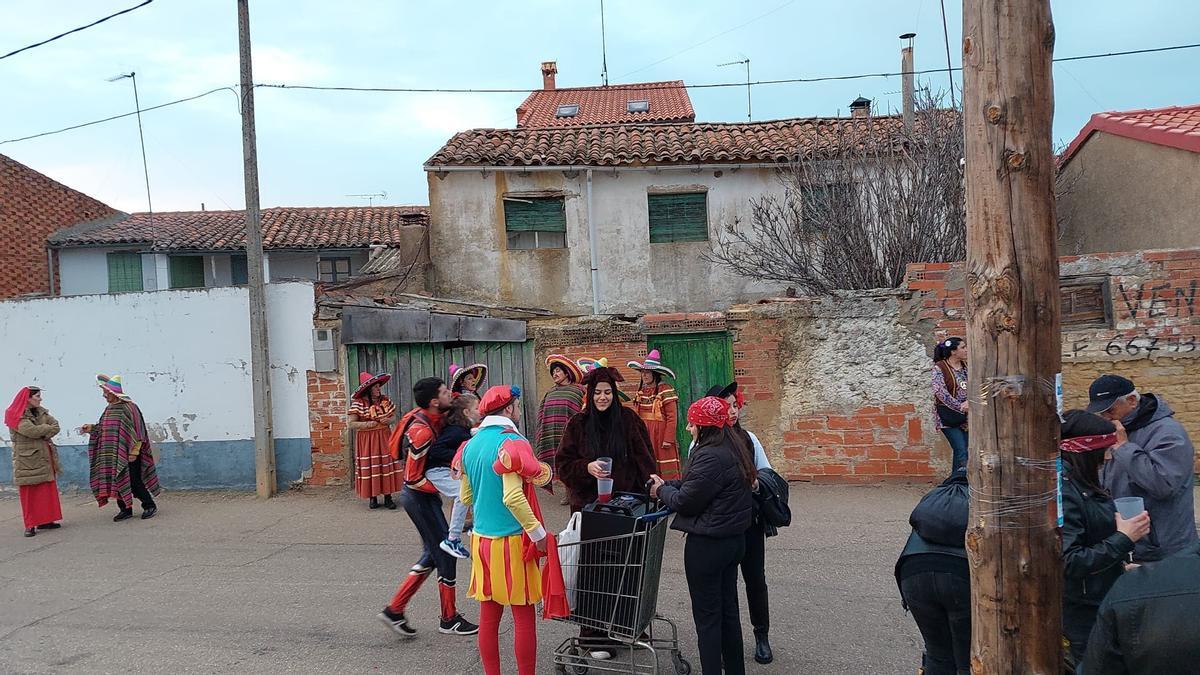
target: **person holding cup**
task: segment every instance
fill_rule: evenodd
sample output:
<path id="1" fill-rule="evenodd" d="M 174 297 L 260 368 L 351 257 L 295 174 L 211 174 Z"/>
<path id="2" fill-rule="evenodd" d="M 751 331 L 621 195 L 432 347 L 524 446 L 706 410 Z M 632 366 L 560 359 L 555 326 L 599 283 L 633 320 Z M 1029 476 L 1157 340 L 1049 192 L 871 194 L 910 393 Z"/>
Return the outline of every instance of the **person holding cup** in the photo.
<path id="1" fill-rule="evenodd" d="M 1108 591 L 1124 571 L 1135 544 L 1150 532 L 1150 515 L 1143 510 L 1134 515 L 1134 505 L 1121 505 L 1128 510 L 1118 513 L 1110 493 L 1101 485 L 1100 472 L 1111 448 L 1126 442 L 1124 430 L 1105 419 L 1082 410 L 1070 410 L 1063 417 L 1060 451 L 1063 467 L 1061 487 L 1063 521 L 1062 532 L 1062 556 L 1064 567 L 1063 633 L 1070 646 L 1070 655 L 1076 665 L 1082 663 L 1089 635 L 1096 621 L 1099 607 Z"/>

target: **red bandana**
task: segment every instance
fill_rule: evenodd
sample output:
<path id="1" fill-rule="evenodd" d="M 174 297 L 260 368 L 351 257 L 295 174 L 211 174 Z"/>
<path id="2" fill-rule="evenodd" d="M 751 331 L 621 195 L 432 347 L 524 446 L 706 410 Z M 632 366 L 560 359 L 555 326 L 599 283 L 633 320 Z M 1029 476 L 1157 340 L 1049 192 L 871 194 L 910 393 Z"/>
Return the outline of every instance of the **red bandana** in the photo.
<path id="1" fill-rule="evenodd" d="M 707 396 L 696 401 L 689 407 L 687 415 L 688 422 L 699 427 L 721 427 L 730 426 L 731 422 L 728 402 L 718 397 Z"/>
<path id="2" fill-rule="evenodd" d="M 1114 432 L 1109 434 L 1085 436 L 1064 439 L 1059 443 L 1060 451 L 1071 453 L 1083 453 L 1110 447 L 1116 444 L 1118 435 Z"/>

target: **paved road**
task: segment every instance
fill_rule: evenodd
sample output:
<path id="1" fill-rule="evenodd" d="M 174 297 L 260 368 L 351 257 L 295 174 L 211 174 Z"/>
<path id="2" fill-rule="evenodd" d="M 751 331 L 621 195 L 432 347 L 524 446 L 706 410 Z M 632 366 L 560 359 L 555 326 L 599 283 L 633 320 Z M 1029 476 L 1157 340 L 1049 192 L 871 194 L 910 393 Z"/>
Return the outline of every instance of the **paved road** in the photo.
<path id="1" fill-rule="evenodd" d="M 112 524 L 113 506 L 99 511 L 87 494 L 64 496 L 65 528 L 23 539 L 18 504 L 11 494 L 0 498 L 0 673 L 236 673 L 481 673 L 473 638 L 439 635 L 436 630 L 437 602 L 434 584 L 422 589 L 409 612 L 421 635 L 402 642 L 374 620 L 404 572 L 418 557 L 417 537 L 403 511 L 372 511 L 343 492 L 307 491 L 260 503 L 248 495 L 182 493 L 163 495 L 158 518 Z M 920 645 L 916 628 L 900 608 L 891 568 L 907 534 L 907 515 L 925 487 L 833 487 L 793 486 L 794 525 L 767 543 L 777 663 L 764 667 L 750 662 L 749 673 L 914 673 Z M 682 540 L 672 533 L 664 562 L 659 612 L 678 620 L 686 656 L 698 667 L 681 560 Z M 574 628 L 557 622 L 539 622 L 539 672 L 553 673 L 550 653 Z M 558 528 L 566 522 L 566 508 L 547 498 L 548 519 Z M 469 618 L 477 618 L 477 605 L 464 599 L 460 603 Z M 469 571 L 460 564 L 461 599 Z M 502 654 L 512 643 L 502 635 Z M 510 657 L 505 672 L 516 672 Z"/>

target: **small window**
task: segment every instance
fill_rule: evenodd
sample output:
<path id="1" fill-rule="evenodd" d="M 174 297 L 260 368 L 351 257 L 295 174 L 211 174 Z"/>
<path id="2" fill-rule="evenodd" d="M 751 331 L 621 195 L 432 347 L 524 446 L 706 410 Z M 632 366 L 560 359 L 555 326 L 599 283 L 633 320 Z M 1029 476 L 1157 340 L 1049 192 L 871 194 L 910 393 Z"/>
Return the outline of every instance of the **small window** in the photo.
<path id="1" fill-rule="evenodd" d="M 339 283 L 348 280 L 351 275 L 351 260 L 347 257 L 339 258 L 321 258 L 319 262 L 319 280 L 323 283 Z"/>
<path id="2" fill-rule="evenodd" d="M 696 193 L 656 194 L 648 194 L 649 235 L 651 243 L 690 242 L 707 241 L 709 237 L 707 218 L 706 192 Z"/>
<path id="3" fill-rule="evenodd" d="M 204 261 L 203 256 L 170 256 L 169 261 L 169 281 L 171 289 L 200 288 L 205 288 Z"/>
<path id="4" fill-rule="evenodd" d="M 627 101 L 627 113 L 645 113 L 649 112 L 650 105 L 648 100 L 640 100 L 636 101 Z"/>
<path id="5" fill-rule="evenodd" d="M 504 197 L 504 215 L 508 249 L 517 249 L 566 248 L 565 198 L 561 197 L 538 197 L 534 198 Z"/>
<path id="6" fill-rule="evenodd" d="M 562 104 L 557 107 L 556 114 L 556 118 L 568 118 L 577 116 L 579 109 L 579 104 Z"/>
<path id="7" fill-rule="evenodd" d="M 1061 324 L 1064 329 L 1099 327 L 1110 327 L 1112 322 L 1110 294 L 1110 285 L 1107 277 L 1076 277 L 1061 279 L 1060 286 Z"/>
<path id="8" fill-rule="evenodd" d="M 805 218 L 827 219 L 835 210 L 842 209 L 849 198 L 849 186 L 841 183 L 828 183 L 826 184 L 809 184 L 804 186 L 801 193 L 802 205 L 802 213 Z"/>
<path id="9" fill-rule="evenodd" d="M 107 254 L 108 282 L 108 289 L 109 293 L 135 292 L 143 290 L 142 264 L 142 255 L 132 252 L 112 252 Z"/>
<path id="10" fill-rule="evenodd" d="M 248 285 L 248 269 L 247 256 L 243 254 L 236 254 L 230 256 L 231 278 L 231 284 L 237 286 Z"/>

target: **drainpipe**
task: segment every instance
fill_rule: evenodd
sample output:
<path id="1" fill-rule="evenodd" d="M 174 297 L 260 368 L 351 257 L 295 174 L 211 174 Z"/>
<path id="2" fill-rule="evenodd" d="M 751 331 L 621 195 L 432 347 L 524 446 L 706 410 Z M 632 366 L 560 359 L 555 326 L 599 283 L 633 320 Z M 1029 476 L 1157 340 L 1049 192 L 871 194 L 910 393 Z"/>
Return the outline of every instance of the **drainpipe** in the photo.
<path id="1" fill-rule="evenodd" d="M 593 217 L 592 178 L 593 170 L 587 168 L 586 206 L 588 226 L 591 269 L 593 315 L 600 315 L 599 277 L 597 243 L 597 232 Z"/>
<path id="2" fill-rule="evenodd" d="M 48 284 L 50 296 L 55 296 L 55 271 L 54 250 L 48 247 L 47 250 L 49 283 Z"/>

